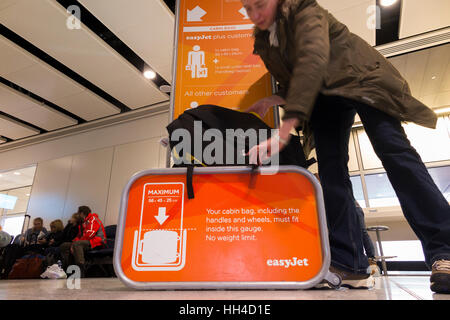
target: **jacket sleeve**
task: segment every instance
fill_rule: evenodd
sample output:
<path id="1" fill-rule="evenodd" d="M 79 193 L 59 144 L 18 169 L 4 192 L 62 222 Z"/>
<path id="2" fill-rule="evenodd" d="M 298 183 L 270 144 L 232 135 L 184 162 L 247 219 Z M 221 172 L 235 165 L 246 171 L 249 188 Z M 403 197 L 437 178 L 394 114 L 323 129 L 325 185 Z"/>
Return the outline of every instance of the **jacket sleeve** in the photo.
<path id="1" fill-rule="evenodd" d="M 63 243 L 64 237 L 64 232 L 62 231 L 60 231 L 56 233 L 54 237 L 54 242 L 53 246 L 56 247 L 57 247 Z"/>
<path id="2" fill-rule="evenodd" d="M 78 225 L 78 230 L 77 234 L 73 240 L 71 241 L 76 241 L 81 240 L 82 236 L 83 236 L 82 231 L 82 224 Z"/>
<path id="3" fill-rule="evenodd" d="M 100 225 L 96 218 L 92 217 L 92 218 L 88 220 L 88 223 L 85 230 L 83 231 L 83 235 L 80 240 L 89 240 L 95 237 L 100 227 Z"/>
<path id="4" fill-rule="evenodd" d="M 288 90 L 287 89 L 285 112 L 283 119 L 296 117 L 302 120 L 309 120 L 318 94 L 322 86 L 328 67 L 330 55 L 329 28 L 328 21 L 324 11 L 323 12 L 315 2 L 302 9 L 295 15 L 294 24 L 295 53 L 296 59 L 293 68 Z"/>

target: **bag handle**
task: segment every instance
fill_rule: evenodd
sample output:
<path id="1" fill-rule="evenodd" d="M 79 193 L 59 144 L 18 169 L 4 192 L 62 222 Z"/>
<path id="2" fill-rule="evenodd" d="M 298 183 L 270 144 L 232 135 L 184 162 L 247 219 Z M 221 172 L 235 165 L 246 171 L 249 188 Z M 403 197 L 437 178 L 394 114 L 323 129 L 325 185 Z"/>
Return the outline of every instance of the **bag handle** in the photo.
<path id="1" fill-rule="evenodd" d="M 186 185 L 187 189 L 188 199 L 194 199 L 193 181 L 193 177 L 194 165 L 189 165 L 187 166 L 186 181 Z"/>

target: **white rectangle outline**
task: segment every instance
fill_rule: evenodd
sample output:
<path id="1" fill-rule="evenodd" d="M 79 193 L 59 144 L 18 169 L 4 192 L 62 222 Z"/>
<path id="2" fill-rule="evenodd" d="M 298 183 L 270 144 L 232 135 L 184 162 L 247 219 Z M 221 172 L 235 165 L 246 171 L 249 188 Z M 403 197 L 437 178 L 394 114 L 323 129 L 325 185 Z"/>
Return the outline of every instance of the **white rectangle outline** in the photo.
<path id="1" fill-rule="evenodd" d="M 223 25 L 203 26 L 183 27 L 183 31 L 184 33 L 195 32 L 217 32 L 230 31 L 251 30 L 253 29 L 255 25 L 253 24 L 238 24 L 236 25 Z"/>
<path id="2" fill-rule="evenodd" d="M 183 257 L 183 252 L 181 252 L 183 249 L 182 243 L 183 235 L 183 225 L 184 203 L 184 183 L 180 182 L 174 182 L 166 183 L 148 183 L 144 184 L 143 189 L 143 196 L 141 208 L 140 220 L 139 229 L 139 233 L 137 238 L 139 243 L 141 236 L 142 223 L 144 206 L 146 185 L 182 185 L 182 192 L 180 196 L 182 201 L 181 208 L 181 215 L 180 234 L 179 249 L 180 249 L 178 262 L 175 264 L 166 264 L 156 265 L 140 264 L 138 261 L 138 254 L 136 254 L 136 261 L 133 261 L 137 267 L 148 267 L 149 269 L 153 268 L 166 267 L 171 267 L 175 268 L 180 266 L 183 262 L 182 255 Z M 136 247 L 139 248 L 139 246 Z"/>

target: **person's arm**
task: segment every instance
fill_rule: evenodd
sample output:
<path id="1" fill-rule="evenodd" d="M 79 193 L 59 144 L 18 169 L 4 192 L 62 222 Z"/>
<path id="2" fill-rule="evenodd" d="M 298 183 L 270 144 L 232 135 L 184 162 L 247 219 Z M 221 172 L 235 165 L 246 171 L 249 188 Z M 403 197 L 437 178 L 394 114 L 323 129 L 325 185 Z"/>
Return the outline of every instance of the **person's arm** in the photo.
<path id="1" fill-rule="evenodd" d="M 292 74 L 286 96 L 286 104 L 284 108 L 285 112 L 283 119 L 296 118 L 302 120 L 309 120 L 317 97 L 323 84 L 324 78 L 326 74 L 329 62 L 330 56 L 329 27 L 327 18 L 323 12 L 316 3 L 312 3 L 296 14 L 293 28 L 295 31 L 294 35 L 296 60 L 293 67 Z"/>
<path id="2" fill-rule="evenodd" d="M 252 113 L 256 113 L 262 118 L 264 118 L 270 108 L 271 107 L 277 105 L 283 105 L 285 102 L 283 98 L 276 94 L 265 98 L 263 98 L 254 103 L 251 107 L 246 110 L 246 112 Z"/>
<path id="3" fill-rule="evenodd" d="M 58 231 L 55 235 L 51 242 L 49 242 L 49 246 L 50 245 L 54 247 L 57 247 L 61 245 L 62 244 L 64 239 L 64 235 L 63 231 Z"/>
<path id="4" fill-rule="evenodd" d="M 95 237 L 100 227 L 100 225 L 96 218 L 94 217 L 92 217 L 88 222 L 86 229 L 83 233 L 83 235 L 80 240 L 89 240 Z"/>
<path id="5" fill-rule="evenodd" d="M 82 236 L 83 238 L 82 225 L 78 225 L 78 232 L 74 239 L 72 241 L 74 242 L 80 240 L 81 240 Z"/>

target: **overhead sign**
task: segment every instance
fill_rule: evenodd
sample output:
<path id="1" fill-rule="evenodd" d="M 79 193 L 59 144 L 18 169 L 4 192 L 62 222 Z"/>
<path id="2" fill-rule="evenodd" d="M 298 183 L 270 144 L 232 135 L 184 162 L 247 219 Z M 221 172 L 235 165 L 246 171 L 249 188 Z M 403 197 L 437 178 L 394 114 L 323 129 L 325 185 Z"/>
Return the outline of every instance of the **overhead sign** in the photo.
<path id="1" fill-rule="evenodd" d="M 176 118 L 187 109 L 197 107 L 203 104 L 212 104 L 236 110 L 246 110 L 255 102 L 262 98 L 272 95 L 272 81 L 262 61 L 257 55 L 253 55 L 253 25 L 239 0 L 179 0 L 177 15 L 177 39 L 174 65 L 175 73 L 171 104 L 172 120 Z M 274 116 L 271 112 L 265 120 L 270 126 L 275 127 Z"/>
<path id="2" fill-rule="evenodd" d="M 114 261 L 115 270 L 121 280 L 132 287 L 155 288 L 167 287 L 172 284 L 180 287 L 219 287 L 225 283 L 228 287 L 249 285 L 261 282 L 261 286 L 275 284 L 280 288 L 287 285 L 311 286 L 319 282 L 329 267 L 329 253 L 324 210 L 320 187 L 312 175 L 305 170 L 297 167 L 282 168 L 276 175 L 251 175 L 250 169 L 240 167 L 221 172 L 216 168 L 196 168 L 193 179 L 194 199 L 187 199 L 185 169 L 158 169 L 141 172 L 131 179 L 123 193 Z"/>
<path id="3" fill-rule="evenodd" d="M 18 198 L 17 197 L 4 194 L 0 194 L 0 208 L 7 209 L 5 210 L 10 210 L 14 209 L 16 202 Z"/>

